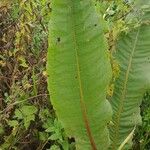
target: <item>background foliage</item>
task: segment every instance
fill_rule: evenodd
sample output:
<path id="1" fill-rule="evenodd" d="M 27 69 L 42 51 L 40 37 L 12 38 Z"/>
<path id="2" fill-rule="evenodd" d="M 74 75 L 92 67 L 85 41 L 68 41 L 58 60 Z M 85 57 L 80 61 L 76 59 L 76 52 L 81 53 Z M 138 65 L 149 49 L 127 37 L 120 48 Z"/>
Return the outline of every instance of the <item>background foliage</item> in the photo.
<path id="1" fill-rule="evenodd" d="M 45 64 L 46 64 L 47 43 L 48 27 L 48 23 L 51 13 L 50 0 L 17 0 L 11 1 L 7 0 L 7 1 L 0 2 L 0 149 L 5 150 L 17 149 L 15 150 L 34 149 L 38 150 L 45 149 L 56 150 L 63 149 L 65 150 L 70 149 L 74 149 L 74 140 L 66 138 L 65 133 L 57 119 L 50 103 L 46 82 L 47 77 Z M 110 53 L 115 49 L 115 43 L 120 32 L 126 31 L 139 25 L 138 15 L 139 11 L 134 6 L 134 1 L 130 0 L 98 0 L 94 0 L 97 11 L 103 20 L 102 25 L 106 36 L 108 40 Z M 134 144 L 133 149 L 138 150 L 149 150 L 150 140 L 150 95 L 148 92 L 143 98 L 143 103 L 141 106 L 143 125 L 137 129 L 134 138 Z M 118 65 L 113 58 L 112 60 L 113 74 L 113 80 L 115 80 L 119 71 Z M 112 82 L 108 91 L 108 98 L 112 96 L 113 90 L 113 81 Z M 144 4 L 141 8 L 146 9 L 148 6 Z M 136 6 L 139 6 L 138 2 Z"/>

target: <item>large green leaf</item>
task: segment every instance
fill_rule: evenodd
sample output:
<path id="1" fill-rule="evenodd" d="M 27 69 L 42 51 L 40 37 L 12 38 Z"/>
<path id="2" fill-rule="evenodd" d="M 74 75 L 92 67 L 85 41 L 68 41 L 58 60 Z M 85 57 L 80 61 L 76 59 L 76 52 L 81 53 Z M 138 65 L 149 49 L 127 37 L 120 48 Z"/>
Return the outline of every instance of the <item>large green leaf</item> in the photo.
<path id="1" fill-rule="evenodd" d="M 150 24 L 144 20 L 145 23 L 141 25 L 141 26 L 127 34 L 123 34 L 121 35 L 117 45 L 117 49 L 115 54 L 114 56 L 118 61 L 120 65 L 120 74 L 118 79 L 116 80 L 114 94 L 111 101 L 114 114 L 113 115 L 113 124 L 114 124 L 110 130 L 111 137 L 112 143 L 111 149 L 116 150 L 119 145 L 123 142 L 132 131 L 136 125 L 137 125 L 141 124 L 140 107 L 139 107 L 141 103 L 142 98 L 145 92 L 150 89 Z"/>
<path id="2" fill-rule="evenodd" d="M 99 21 L 100 21 L 94 9 L 93 2 L 90 0 L 52 0 L 52 12 L 50 26 L 50 32 L 47 69 L 49 77 L 48 82 L 49 87 L 48 87 L 51 97 L 51 101 L 53 105 L 57 115 L 63 126 L 66 132 L 69 137 L 74 137 L 76 142 L 76 148 L 79 150 L 103 150 L 107 149 L 109 142 L 109 138 L 107 128 L 107 124 L 111 117 L 111 109 L 110 105 L 106 99 L 106 92 L 110 77 L 111 77 L 111 70 L 109 62 L 109 58 L 107 52 L 107 48 Z"/>

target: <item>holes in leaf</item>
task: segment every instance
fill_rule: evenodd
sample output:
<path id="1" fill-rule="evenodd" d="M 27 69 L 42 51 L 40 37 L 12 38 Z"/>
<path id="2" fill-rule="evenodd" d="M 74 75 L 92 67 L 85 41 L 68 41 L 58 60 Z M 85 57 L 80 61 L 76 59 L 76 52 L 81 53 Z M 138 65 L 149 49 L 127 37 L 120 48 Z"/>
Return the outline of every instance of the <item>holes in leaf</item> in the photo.
<path id="1" fill-rule="evenodd" d="M 59 36 L 57 39 L 57 42 L 60 42 L 61 40 Z"/>
<path id="2" fill-rule="evenodd" d="M 148 57 L 148 61 L 150 64 L 150 57 Z"/>
<path id="3" fill-rule="evenodd" d="M 70 139 L 69 137 L 69 142 L 71 143 L 75 143 L 75 138 L 71 137 Z"/>

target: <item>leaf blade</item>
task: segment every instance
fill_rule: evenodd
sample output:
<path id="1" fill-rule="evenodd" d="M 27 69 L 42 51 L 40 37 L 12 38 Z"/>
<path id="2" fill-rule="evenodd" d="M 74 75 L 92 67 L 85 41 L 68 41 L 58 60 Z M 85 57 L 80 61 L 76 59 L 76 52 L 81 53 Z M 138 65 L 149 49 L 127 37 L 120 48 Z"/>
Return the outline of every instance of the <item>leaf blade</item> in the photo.
<path id="1" fill-rule="evenodd" d="M 131 132 L 135 125 L 141 125 L 140 107 L 139 107 L 141 103 L 143 95 L 150 87 L 150 70 L 149 72 L 150 65 L 149 61 L 150 53 L 150 45 L 149 41 L 150 35 L 150 26 L 145 24 L 142 24 L 141 26 L 136 29 L 135 29 L 126 35 L 125 34 L 121 35 L 119 40 L 118 42 L 116 54 L 114 54 L 114 55 L 119 62 L 120 64 L 120 73 L 119 77 L 116 81 L 115 89 L 113 97 L 111 102 L 114 113 L 113 116 L 113 124 L 115 125 L 110 128 L 110 132 L 112 143 L 111 148 L 114 149 L 118 148 L 118 147 Z"/>
<path id="2" fill-rule="evenodd" d="M 53 105 L 56 110 L 56 114 L 63 125 L 68 135 L 68 136 L 75 137 L 77 143 L 76 145 L 77 149 L 99 149 L 101 148 L 106 149 L 109 144 L 109 140 L 107 128 L 106 126 L 110 119 L 111 115 L 111 109 L 109 103 L 105 100 L 107 87 L 110 79 L 111 74 L 111 70 L 106 50 L 107 49 L 103 34 L 100 25 L 99 20 L 95 12 L 93 4 L 90 0 L 78 1 L 71 1 L 69 0 L 63 1 L 64 2 L 57 0 L 53 1 L 53 8 L 52 21 L 50 24 L 50 38 L 49 43 L 50 43 L 48 55 L 48 61 L 47 68 L 49 76 L 48 83 L 51 96 L 51 101 Z"/>

